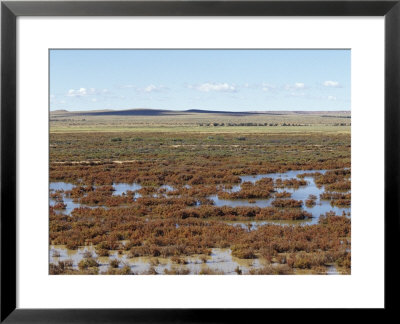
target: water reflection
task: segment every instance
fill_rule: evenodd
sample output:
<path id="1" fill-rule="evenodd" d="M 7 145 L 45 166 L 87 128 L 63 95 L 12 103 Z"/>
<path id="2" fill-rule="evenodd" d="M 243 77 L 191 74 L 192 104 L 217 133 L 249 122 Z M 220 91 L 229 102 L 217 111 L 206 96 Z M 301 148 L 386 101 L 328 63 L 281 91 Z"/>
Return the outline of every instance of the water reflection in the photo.
<path id="1" fill-rule="evenodd" d="M 305 220 L 272 220 L 264 221 L 266 220 L 254 221 L 227 221 L 224 223 L 234 226 L 238 226 L 244 229 L 252 231 L 257 230 L 260 226 L 269 225 L 291 226 L 292 225 L 311 225 L 316 223 L 318 222 L 314 219 L 309 219 Z"/>
<path id="2" fill-rule="evenodd" d="M 324 193 L 324 186 L 318 187 L 315 183 L 314 178 L 309 176 L 303 177 L 307 182 L 307 186 L 301 186 L 298 188 L 280 188 L 276 189 L 277 194 L 285 191 L 291 193 L 291 199 L 300 200 L 303 202 L 303 209 L 312 214 L 313 218 L 312 220 L 308 220 L 296 221 L 300 224 L 314 224 L 318 222 L 318 218 L 328 212 L 332 211 L 341 216 L 343 212 L 350 213 L 352 208 L 331 206 L 330 201 L 320 199 L 320 194 Z M 271 202 L 275 199 L 274 197 L 266 199 L 255 199 L 250 201 L 245 199 L 239 199 L 231 200 L 218 198 L 218 195 L 212 195 L 207 198 L 212 200 L 215 206 L 220 206 L 240 207 L 244 206 L 251 207 L 257 206 L 262 208 L 271 206 Z M 251 182 L 253 183 L 264 178 L 280 179 L 284 180 L 288 179 L 297 178 L 297 175 L 308 173 L 313 173 L 317 172 L 323 174 L 327 172 L 327 170 L 311 170 L 307 171 L 301 170 L 296 170 L 283 173 L 277 173 L 253 175 L 240 177 L 242 182 Z M 308 207 L 304 204 L 311 194 L 317 197 L 316 206 Z M 240 184 L 224 190 L 228 192 L 236 192 L 241 190 L 241 184 Z"/>
<path id="3" fill-rule="evenodd" d="M 50 182 L 49 187 L 50 193 L 58 192 L 61 198 L 63 203 L 66 205 L 64 209 L 58 209 L 54 210 L 56 213 L 70 215 L 72 211 L 76 208 L 84 207 L 93 209 L 94 208 L 103 208 L 108 209 L 108 207 L 100 205 L 93 206 L 79 203 L 76 199 L 69 197 L 65 192 L 71 190 L 77 186 L 73 184 L 65 182 Z M 114 183 L 112 188 L 116 189 L 112 192 L 113 197 L 114 196 L 126 194 L 130 191 L 134 192 L 134 199 L 141 197 L 141 194 L 135 192 L 143 187 L 139 184 L 135 183 L 130 184 L 122 183 Z M 59 201 L 55 198 L 50 197 L 49 201 L 51 206 L 56 205 Z M 96 190 L 99 186 L 92 186 Z"/>
<path id="4" fill-rule="evenodd" d="M 63 190 L 63 191 L 72 190 L 75 186 L 75 185 L 71 183 L 61 182 L 50 182 L 49 188 L 51 192 L 52 191 Z"/>
<path id="5" fill-rule="evenodd" d="M 133 192 L 141 189 L 143 187 L 139 184 L 135 183 L 130 184 L 124 183 L 114 183 L 113 186 L 115 190 L 113 193 L 114 196 L 118 195 L 127 194 L 128 191 L 133 191 Z"/>
<path id="6" fill-rule="evenodd" d="M 104 257 L 99 257 L 96 252 L 93 246 L 89 246 L 81 247 L 76 250 L 70 250 L 62 245 L 52 245 L 50 248 L 50 262 L 55 264 L 61 261 L 72 260 L 73 264 L 73 269 L 77 270 L 79 262 L 86 257 L 88 252 L 99 264 L 99 274 L 106 273 L 109 267 L 111 260 L 115 259 L 120 261 L 119 268 L 128 265 L 134 274 L 147 274 L 151 269 L 155 270 L 157 274 L 162 274 L 169 273 L 174 274 L 182 273 L 194 275 L 203 274 L 215 274 L 236 275 L 238 268 L 244 274 L 248 274 L 251 269 L 258 269 L 267 265 L 267 261 L 259 259 L 251 259 L 249 260 L 233 257 L 230 249 L 213 248 L 209 256 L 201 255 L 184 256 L 180 258 L 182 263 L 180 264 L 174 263 L 172 258 L 150 257 L 140 257 L 128 258 L 126 253 L 120 254 L 116 251 L 110 251 L 110 256 Z"/>
<path id="7" fill-rule="evenodd" d="M 303 209 L 308 212 L 314 217 L 310 220 L 295 221 L 293 224 L 313 224 L 317 223 L 320 216 L 331 211 L 339 215 L 344 212 L 350 214 L 352 208 L 331 206 L 330 201 L 320 199 L 320 194 L 324 193 L 324 186 L 319 187 L 315 184 L 314 177 L 308 176 L 304 177 L 307 185 L 296 188 L 280 188 L 276 189 L 276 193 L 289 192 L 291 195 L 290 199 L 299 200 L 303 202 Z M 272 197 L 267 199 L 254 199 L 250 200 L 244 199 L 237 199 L 231 200 L 218 198 L 218 195 L 212 195 L 207 198 L 213 201 L 214 205 L 219 207 L 223 206 L 238 207 L 252 207 L 256 206 L 262 208 L 271 206 L 271 202 L 276 198 Z M 97 208 L 103 206 L 90 206 L 82 205 L 66 195 L 64 191 L 72 190 L 76 185 L 64 182 L 50 182 L 50 192 L 61 191 L 60 195 L 67 208 L 55 212 L 70 215 L 73 209 L 83 206 L 91 208 Z M 316 173 L 325 174 L 327 170 L 293 170 L 282 173 L 276 173 L 264 174 L 241 176 L 241 183 L 245 182 L 255 182 L 264 178 L 270 178 L 274 180 L 280 179 L 285 180 L 295 178 L 299 175 L 306 173 Z M 143 187 L 137 183 L 128 184 L 126 183 L 113 183 L 114 190 L 113 194 L 114 196 L 126 194 L 129 192 L 134 192 L 134 200 L 142 196 L 137 191 Z M 163 197 L 167 197 L 168 193 L 176 189 L 169 185 L 163 185 L 158 188 Z M 269 221 L 267 222 L 253 222 L 252 229 L 264 224 L 279 224 L 284 225 L 287 223 L 280 221 Z M 311 194 L 317 197 L 315 206 L 308 207 L 304 204 Z M 229 188 L 223 187 L 226 192 L 236 192 L 241 190 L 241 184 L 237 184 Z M 57 203 L 56 199 L 50 198 L 50 205 L 53 206 Z M 243 222 L 239 222 L 238 226 L 244 226 L 249 227 Z M 191 187 L 185 184 L 185 188 Z M 195 205 L 200 206 L 199 202 Z M 152 195 L 156 197 L 157 193 Z"/>

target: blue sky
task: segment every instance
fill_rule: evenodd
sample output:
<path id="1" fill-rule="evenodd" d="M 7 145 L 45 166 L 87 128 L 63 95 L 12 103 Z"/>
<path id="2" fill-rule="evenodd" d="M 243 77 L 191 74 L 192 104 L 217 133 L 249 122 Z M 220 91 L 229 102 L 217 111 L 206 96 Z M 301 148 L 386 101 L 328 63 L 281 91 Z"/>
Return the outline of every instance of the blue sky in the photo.
<path id="1" fill-rule="evenodd" d="M 350 110 L 350 50 L 50 50 L 50 110 L 66 109 L 71 111 L 86 110 L 147 108 L 176 110 L 199 109 L 230 111 L 299 110 Z"/>

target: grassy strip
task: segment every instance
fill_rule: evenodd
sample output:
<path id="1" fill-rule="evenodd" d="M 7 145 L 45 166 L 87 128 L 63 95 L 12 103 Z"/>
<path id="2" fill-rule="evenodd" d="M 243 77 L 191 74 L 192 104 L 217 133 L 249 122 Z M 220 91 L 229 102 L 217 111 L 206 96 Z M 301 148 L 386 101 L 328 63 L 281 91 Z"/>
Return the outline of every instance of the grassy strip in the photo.
<path id="1" fill-rule="evenodd" d="M 226 126 L 208 127 L 194 126 L 190 127 L 184 126 L 148 126 L 144 127 L 140 126 L 125 127 L 105 126 L 78 126 L 80 125 L 64 127 L 60 126 L 50 126 L 50 133 L 81 133 L 102 132 L 100 133 L 117 132 L 119 133 L 124 132 L 138 133 L 142 132 L 147 133 L 194 133 L 217 134 L 230 133 L 251 134 L 255 133 L 270 134 L 296 134 L 317 133 L 325 132 L 328 133 L 339 133 L 350 134 L 351 126 L 326 126 L 322 125 L 306 126 L 278 126 L 274 127 L 262 126 L 238 126 L 232 127 Z"/>

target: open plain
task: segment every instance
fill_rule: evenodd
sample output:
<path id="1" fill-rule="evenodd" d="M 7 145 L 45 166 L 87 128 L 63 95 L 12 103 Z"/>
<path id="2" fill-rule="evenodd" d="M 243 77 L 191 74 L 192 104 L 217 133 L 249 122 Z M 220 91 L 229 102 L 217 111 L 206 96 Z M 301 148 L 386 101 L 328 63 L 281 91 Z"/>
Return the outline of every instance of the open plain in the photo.
<path id="1" fill-rule="evenodd" d="M 51 274 L 349 274 L 351 270 L 351 119 L 350 111 L 320 112 L 224 112 L 193 110 L 183 111 L 165 111 L 150 109 L 136 109 L 121 111 L 110 110 L 83 112 L 51 111 L 50 116 L 50 195 L 49 246 Z"/>

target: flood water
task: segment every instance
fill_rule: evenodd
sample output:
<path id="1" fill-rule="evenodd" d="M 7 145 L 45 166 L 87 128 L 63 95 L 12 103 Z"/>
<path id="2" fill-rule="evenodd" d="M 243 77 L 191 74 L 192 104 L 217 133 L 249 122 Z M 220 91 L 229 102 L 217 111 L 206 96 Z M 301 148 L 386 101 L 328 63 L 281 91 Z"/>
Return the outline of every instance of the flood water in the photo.
<path id="1" fill-rule="evenodd" d="M 107 209 L 108 207 L 100 205 L 93 206 L 79 203 L 64 193 L 72 189 L 77 186 L 71 183 L 63 182 L 50 182 L 49 188 L 49 192 L 53 193 L 57 191 L 61 191 L 62 201 L 66 205 L 65 209 L 54 210 L 56 213 L 60 213 L 70 215 L 72 211 L 76 208 L 84 207 L 89 208 L 99 208 L 99 207 Z M 113 196 L 127 194 L 128 190 L 134 192 L 134 200 L 142 196 L 136 191 L 141 189 L 143 187 L 139 184 L 135 183 L 130 184 L 122 183 L 113 183 L 114 190 L 112 193 Z M 49 202 L 50 202 L 50 206 L 54 206 L 57 202 L 57 200 L 50 197 Z M 92 188 L 96 189 L 97 185 Z"/>
<path id="2" fill-rule="evenodd" d="M 99 264 L 99 274 L 104 274 L 107 270 L 111 260 L 116 259 L 120 261 L 119 269 L 126 265 L 130 267 L 133 274 L 146 274 L 152 267 L 158 274 L 173 273 L 183 273 L 192 275 L 203 274 L 216 274 L 237 275 L 239 269 L 242 274 L 248 274 L 250 270 L 261 269 L 266 266 L 270 266 L 268 262 L 262 259 L 240 259 L 232 256 L 230 249 L 225 249 L 213 248 L 210 256 L 200 255 L 193 255 L 180 258 L 184 264 L 178 264 L 173 262 L 170 258 L 152 257 L 142 257 L 128 258 L 127 254 L 120 255 L 117 251 L 110 251 L 110 256 L 106 257 L 98 257 L 93 246 L 80 247 L 78 250 L 70 250 L 61 245 L 50 246 L 50 263 L 57 263 L 58 261 L 73 260 L 73 269 L 78 269 L 78 264 L 84 257 L 85 252 L 90 252 Z M 334 266 L 328 266 L 326 274 L 340 274 Z M 271 267 L 279 267 L 279 263 L 272 263 Z"/>
<path id="3" fill-rule="evenodd" d="M 121 183 L 114 183 L 113 186 L 115 190 L 113 193 L 113 195 L 120 195 L 125 194 L 129 191 L 136 191 L 142 188 L 143 187 L 139 184 L 135 183 L 131 184 Z"/>
<path id="4" fill-rule="evenodd" d="M 276 189 L 276 192 L 287 192 L 291 193 L 291 197 L 285 199 L 290 199 L 301 200 L 303 203 L 303 209 L 312 214 L 313 218 L 310 220 L 288 221 L 263 221 L 251 222 L 256 226 L 270 223 L 283 225 L 288 224 L 292 225 L 297 224 L 313 224 L 317 223 L 320 216 L 328 212 L 332 211 L 341 216 L 343 212 L 347 213 L 351 213 L 351 208 L 331 206 L 330 201 L 320 199 L 320 194 L 324 193 L 324 186 L 318 188 L 314 181 L 314 178 L 308 176 L 303 179 L 307 181 L 307 186 L 301 186 L 298 188 L 280 188 Z M 238 207 L 245 206 L 252 207 L 256 206 L 261 208 L 271 206 L 272 201 L 276 199 L 273 197 L 266 199 L 254 199 L 251 203 L 249 200 L 243 199 L 230 200 L 218 198 L 218 194 L 207 197 L 213 201 L 215 206 L 223 206 Z M 280 179 L 285 180 L 294 178 L 298 180 L 297 175 L 318 172 L 323 174 L 328 170 L 311 170 L 309 171 L 299 170 L 282 173 L 261 174 L 252 176 L 241 176 L 241 182 L 250 182 L 254 183 L 259 180 L 265 178 Z M 317 197 L 315 206 L 311 207 L 308 207 L 304 204 L 311 194 Z M 241 184 L 233 186 L 231 189 L 226 189 L 227 192 L 238 192 L 241 188 Z M 243 225 L 247 228 L 249 225 L 242 222 L 237 222 L 238 224 Z"/>
<path id="5" fill-rule="evenodd" d="M 303 179 L 307 181 L 307 185 L 296 188 L 279 188 L 275 190 L 279 193 L 285 191 L 291 193 L 291 197 L 285 199 L 293 199 L 302 201 L 304 210 L 312 214 L 313 218 L 309 220 L 293 221 L 289 222 L 285 221 L 253 221 L 253 229 L 261 225 L 271 223 L 284 225 L 288 224 L 290 225 L 313 224 L 317 223 L 320 216 L 332 211 L 339 215 L 343 213 L 350 214 L 352 208 L 332 206 L 329 200 L 321 200 L 320 196 L 324 191 L 324 186 L 318 188 L 314 181 L 313 177 L 308 176 Z M 212 200 L 215 206 L 221 206 L 240 207 L 244 206 L 253 207 L 269 207 L 275 198 L 273 197 L 266 199 L 256 199 L 251 201 L 244 199 L 235 199 L 230 200 L 218 198 L 218 194 L 207 197 Z M 310 170 L 308 171 L 300 170 L 279 173 L 263 174 L 247 176 L 241 176 L 241 183 L 245 182 L 250 182 L 254 183 L 259 180 L 265 178 L 272 178 L 274 181 L 278 179 L 286 180 L 287 179 L 298 179 L 297 176 L 306 173 L 311 173 L 318 172 L 323 174 L 328 170 Z M 128 184 L 124 183 L 113 183 L 114 190 L 113 196 L 126 194 L 130 191 L 134 192 L 134 200 L 142 196 L 136 192 L 143 187 L 137 183 Z M 94 206 L 82 205 L 66 195 L 63 193 L 63 201 L 66 205 L 66 209 L 56 211 L 69 215 L 73 209 L 83 206 L 91 208 L 96 208 L 102 206 Z M 58 190 L 68 191 L 74 188 L 74 184 L 63 182 L 50 182 L 50 192 L 54 192 Z M 309 208 L 304 204 L 311 194 L 317 197 L 315 206 Z M 164 192 L 163 196 L 167 197 L 169 192 L 174 190 L 174 187 L 167 185 L 163 185 L 158 189 Z M 241 190 L 241 184 L 238 184 L 229 189 L 223 189 L 228 192 L 236 192 Z M 238 221 L 238 225 L 248 228 L 248 224 Z M 54 199 L 50 199 L 50 205 L 54 205 L 57 201 Z"/>
<path id="6" fill-rule="evenodd" d="M 112 259 L 117 259 L 121 261 L 120 268 L 128 264 L 134 274 L 144 274 L 153 268 L 158 274 L 181 272 L 189 274 L 214 273 L 237 274 L 238 268 L 242 274 L 248 274 L 251 269 L 260 269 L 267 265 L 263 259 L 244 260 L 233 257 L 230 249 L 212 249 L 211 256 L 195 255 L 181 258 L 184 264 L 176 264 L 170 258 L 148 257 L 129 258 L 126 253 L 120 254 L 116 251 L 110 251 L 110 257 L 98 257 L 93 246 L 80 247 L 76 250 L 70 250 L 63 246 L 50 246 L 50 262 L 55 264 L 59 261 L 72 260 L 76 270 L 79 262 L 84 256 L 85 252 L 90 252 L 98 260 L 100 273 L 106 272 Z M 315 183 L 313 177 L 304 177 L 308 184 L 297 188 L 278 188 L 276 192 L 290 192 L 292 196 L 286 199 L 302 200 L 303 204 L 303 209 L 312 214 L 313 218 L 305 220 L 282 221 L 226 221 L 228 225 L 237 226 L 252 231 L 263 225 L 272 224 L 284 226 L 291 225 L 307 225 L 316 224 L 321 214 L 332 211 L 340 215 L 344 212 L 350 214 L 352 208 L 342 208 L 330 206 L 330 201 L 321 200 L 320 196 L 324 191 L 324 186 L 318 188 Z M 51 182 L 49 187 L 50 193 L 59 192 L 66 209 L 55 211 L 68 215 L 76 208 L 83 207 L 97 208 L 105 206 L 92 206 L 82 205 L 66 195 L 65 192 L 74 188 L 74 184 L 62 182 Z M 215 206 L 229 206 L 234 207 L 249 206 L 268 207 L 275 198 L 263 199 L 256 199 L 253 203 L 246 200 L 229 200 L 219 199 L 216 194 L 209 197 L 213 202 Z M 241 182 L 255 182 L 263 178 L 282 179 L 282 180 L 296 178 L 298 174 L 319 172 L 323 174 L 328 170 L 314 170 L 289 171 L 284 173 L 261 174 L 252 176 L 241 176 Z M 113 183 L 114 190 L 113 195 L 122 195 L 133 191 L 135 199 L 141 196 L 137 191 L 143 187 L 139 184 Z M 159 189 L 163 196 L 168 197 L 169 192 L 175 190 L 171 185 L 163 185 Z M 305 206 L 305 202 L 311 194 L 317 196 L 316 205 L 312 207 Z M 229 189 L 223 189 L 228 192 L 239 192 L 242 184 L 238 184 Z M 326 274 L 340 274 L 334 266 L 328 266 Z M 57 204 L 57 199 L 50 198 L 50 205 Z M 190 188 L 186 184 L 184 188 Z"/>
<path id="7" fill-rule="evenodd" d="M 319 219 L 311 218 L 313 219 L 299 220 L 265 220 L 243 221 L 226 221 L 227 224 L 234 226 L 238 226 L 244 229 L 251 231 L 257 230 L 260 226 L 269 225 L 269 224 L 274 225 L 286 226 L 295 225 L 293 226 L 302 225 L 309 225 L 316 224 L 318 220 Z"/>

